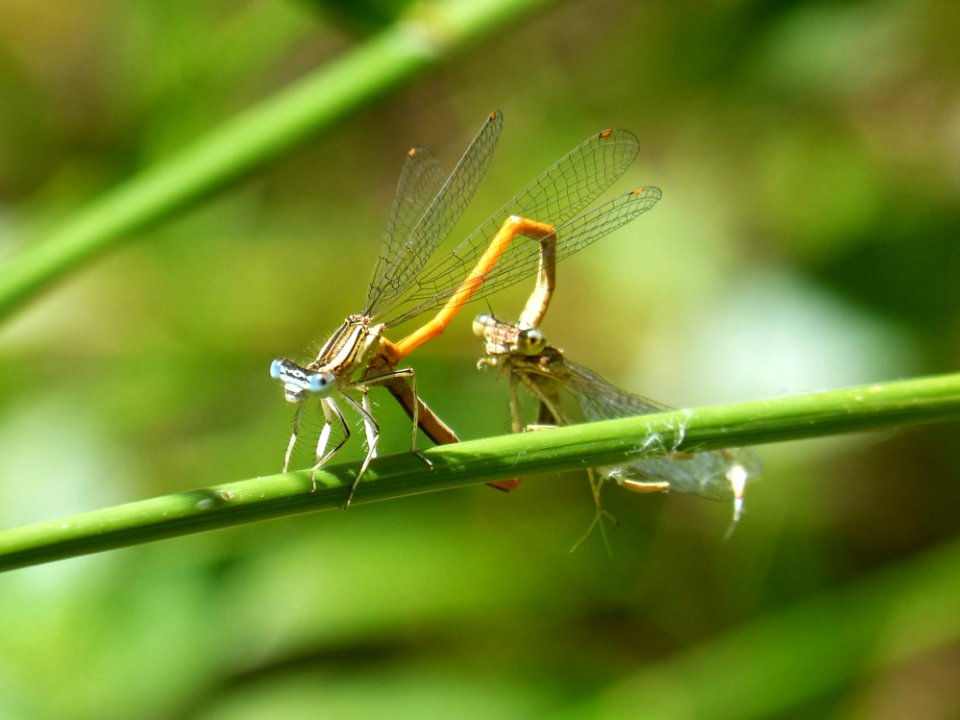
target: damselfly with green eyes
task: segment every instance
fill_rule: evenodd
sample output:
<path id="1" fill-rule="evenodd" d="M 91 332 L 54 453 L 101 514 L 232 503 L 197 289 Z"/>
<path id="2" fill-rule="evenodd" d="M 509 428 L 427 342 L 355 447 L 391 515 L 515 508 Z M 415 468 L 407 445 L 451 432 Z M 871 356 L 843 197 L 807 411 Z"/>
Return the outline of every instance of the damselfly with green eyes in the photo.
<path id="1" fill-rule="evenodd" d="M 484 341 L 486 354 L 478 363 L 478 368 L 497 367 L 509 376 L 512 423 L 514 432 L 524 431 L 518 388 L 522 384 L 538 403 L 537 426 L 569 425 L 580 420 L 595 421 L 655 413 L 670 410 L 667 406 L 618 388 L 591 370 L 567 359 L 562 351 L 548 343 L 538 328 L 521 329 L 516 325 L 501 322 L 488 314 L 481 314 L 474 322 L 474 331 Z M 741 517 L 745 485 L 760 474 L 760 460 L 753 450 L 746 448 L 691 453 L 659 447 L 663 454 L 618 465 L 594 469 L 602 479 L 614 480 L 619 486 L 638 492 L 675 492 L 693 494 L 716 500 L 732 501 L 734 523 Z M 659 439 L 648 438 L 651 447 L 657 447 Z M 573 407 L 563 398 L 566 394 L 574 401 Z"/>

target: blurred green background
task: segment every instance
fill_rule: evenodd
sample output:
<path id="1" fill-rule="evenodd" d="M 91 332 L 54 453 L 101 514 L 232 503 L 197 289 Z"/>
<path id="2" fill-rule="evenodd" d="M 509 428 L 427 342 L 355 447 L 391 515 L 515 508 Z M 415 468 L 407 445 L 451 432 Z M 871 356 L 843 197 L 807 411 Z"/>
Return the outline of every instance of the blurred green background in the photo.
<path id="1" fill-rule="evenodd" d="M 960 350 L 960 27 L 952 0 L 787 3 L 600 0 L 558 3 L 506 26 L 225 190 L 211 196 L 43 294 L 0 329 L 0 524 L 7 527 L 278 470 L 293 414 L 266 370 L 277 354 L 305 360 L 347 313 L 359 311 L 405 149 L 427 144 L 449 169 L 488 112 L 502 109 L 506 127 L 487 178 L 457 232 L 468 230 L 547 165 L 599 128 L 623 126 L 641 138 L 640 159 L 616 188 L 658 184 L 665 197 L 654 211 L 559 267 L 559 292 L 543 329 L 570 356 L 626 388 L 679 407 L 763 397 L 957 370 Z M 0 716 L 5 718 L 520 717 L 957 717 L 960 713 L 960 628 L 932 590 L 960 585 L 960 461 L 956 424 L 763 447 L 765 479 L 749 488 L 745 518 L 727 541 L 730 507 L 683 496 L 639 496 L 607 489 L 606 505 L 620 521 L 608 555 L 597 533 L 570 553 L 594 513 L 584 475 L 531 478 L 509 497 L 484 487 L 263 523 L 18 571 L 0 577 Z M 338 5 L 290 1 L 122 3 L 7 0 L 0 4 L 0 261 L 99 194 L 356 45 L 391 14 L 388 3 Z M 472 369 L 480 350 L 468 325 L 479 304 L 412 359 L 426 400 L 466 439 L 508 432 L 507 387 Z M 385 452 L 406 449 L 406 420 L 381 392 Z M 493 296 L 493 311 L 515 318 L 527 287 Z M 339 459 L 361 457 L 354 442 Z"/>

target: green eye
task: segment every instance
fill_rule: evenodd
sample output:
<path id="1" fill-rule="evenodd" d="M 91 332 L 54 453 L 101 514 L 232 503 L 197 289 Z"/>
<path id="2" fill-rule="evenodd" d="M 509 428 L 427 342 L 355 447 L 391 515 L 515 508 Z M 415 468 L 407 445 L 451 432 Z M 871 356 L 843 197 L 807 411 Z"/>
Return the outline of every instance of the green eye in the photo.
<path id="1" fill-rule="evenodd" d="M 538 328 L 532 328 L 520 331 L 517 342 L 518 350 L 525 355 L 535 355 L 541 352 L 545 346 L 546 342 L 544 335 Z"/>

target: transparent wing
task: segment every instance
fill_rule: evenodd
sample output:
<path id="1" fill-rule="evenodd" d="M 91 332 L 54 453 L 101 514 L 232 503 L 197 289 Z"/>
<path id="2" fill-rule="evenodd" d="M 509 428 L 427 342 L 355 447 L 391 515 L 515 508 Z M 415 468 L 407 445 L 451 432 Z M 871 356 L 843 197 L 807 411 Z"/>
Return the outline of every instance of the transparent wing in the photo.
<path id="1" fill-rule="evenodd" d="M 629 222 L 654 206 L 661 196 L 659 188 L 649 187 L 635 190 L 612 200 L 579 216 L 556 228 L 556 261 L 560 261 Z M 521 237 L 511 243 L 471 297 L 471 301 L 479 299 L 535 274 L 540 264 L 540 246 L 535 240 Z M 454 294 L 467 270 L 458 269 L 455 275 L 438 279 L 436 286 L 424 286 L 421 293 L 409 298 L 421 301 L 389 324 L 395 324 L 443 304 L 449 296 Z M 451 282 L 455 276 L 459 281 Z"/>
<path id="2" fill-rule="evenodd" d="M 380 297 L 389 285 L 385 274 L 394 266 L 394 260 L 404 254 L 404 244 L 409 238 L 413 229 L 424 213 L 429 204 L 438 194 L 444 180 L 443 171 L 437 158 L 426 148 L 414 147 L 407 154 L 402 167 L 391 213 L 384 229 L 379 255 L 369 282 L 367 304 Z"/>
<path id="3" fill-rule="evenodd" d="M 668 406 L 618 388 L 598 374 L 587 368 L 564 358 L 563 363 L 563 383 L 567 390 L 574 395 L 586 419 L 591 421 L 655 413 L 673 409 Z"/>
<path id="4" fill-rule="evenodd" d="M 748 482 L 759 476 L 761 467 L 759 457 L 749 447 L 697 453 L 680 452 L 597 469 L 604 477 L 615 480 L 656 481 L 667 482 L 671 491 L 698 495 L 712 499 L 728 501 L 736 499 L 730 473 L 738 466 L 744 470 Z M 671 409 L 664 405 L 616 387 L 594 372 L 563 358 L 562 365 L 553 362 L 548 366 L 560 383 L 576 400 L 586 420 L 590 421 L 612 419 L 654 413 Z"/>
<path id="5" fill-rule="evenodd" d="M 467 207 L 484 175 L 497 143 L 502 127 L 502 114 L 494 111 L 488 118 L 468 147 L 447 179 L 435 194 L 426 209 L 416 217 L 412 226 L 405 234 L 397 233 L 383 246 L 369 289 L 363 314 L 376 316 L 383 306 L 402 294 L 411 282 L 423 269 L 431 256 Z M 397 199 L 402 195 L 398 186 Z M 411 210 L 410 216 L 417 214 Z"/>
<path id="6" fill-rule="evenodd" d="M 566 226 L 576 232 L 574 216 L 585 208 L 625 172 L 637 155 L 639 142 L 633 134 L 623 130 L 609 130 L 593 135 L 546 170 L 463 240 L 452 253 L 433 263 L 412 282 L 408 291 L 394 302 L 380 306 L 380 313 L 399 312 L 387 324 L 394 325 L 417 314 L 441 306 L 456 290 L 509 215 L 519 215 L 560 228 Z M 537 265 L 538 243 L 517 239 L 483 284 L 497 276 L 505 278 L 490 288 L 483 287 L 472 299 L 479 298 L 533 273 Z M 506 272 L 505 263 L 516 262 L 515 255 L 522 266 L 512 275 Z M 609 229 L 590 238 L 589 243 L 603 235 Z M 403 310 L 402 306 L 410 303 L 414 306 Z M 569 239 L 576 237 L 568 232 Z"/>

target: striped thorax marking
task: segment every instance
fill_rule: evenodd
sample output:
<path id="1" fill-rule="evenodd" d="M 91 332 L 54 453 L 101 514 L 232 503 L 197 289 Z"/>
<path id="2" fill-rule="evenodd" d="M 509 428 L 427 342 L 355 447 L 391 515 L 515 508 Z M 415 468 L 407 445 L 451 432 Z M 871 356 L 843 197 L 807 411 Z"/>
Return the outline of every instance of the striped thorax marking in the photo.
<path id="1" fill-rule="evenodd" d="M 371 325 L 369 317 L 361 314 L 354 314 L 347 317 L 341 326 L 323 346 L 315 360 L 307 366 L 308 370 L 335 374 L 339 377 L 348 375 L 355 369 L 365 364 L 379 349 L 384 328 L 383 324 Z"/>

